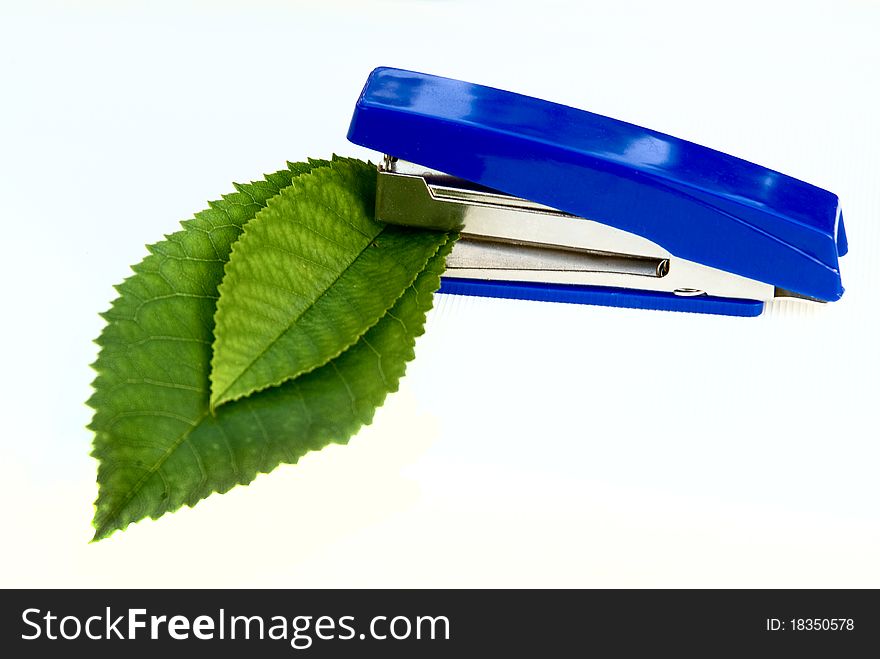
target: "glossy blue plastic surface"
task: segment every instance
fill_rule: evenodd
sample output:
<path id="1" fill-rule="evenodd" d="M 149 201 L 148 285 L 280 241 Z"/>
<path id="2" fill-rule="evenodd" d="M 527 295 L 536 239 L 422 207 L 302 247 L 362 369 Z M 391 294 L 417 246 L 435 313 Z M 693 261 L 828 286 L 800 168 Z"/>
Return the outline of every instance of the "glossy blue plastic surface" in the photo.
<path id="1" fill-rule="evenodd" d="M 753 317 L 760 315 L 763 309 L 763 302 L 706 296 L 683 297 L 668 293 L 605 287 L 523 282 L 494 281 L 448 277 L 442 277 L 439 292 L 451 294 L 564 303 L 584 304 L 604 306 L 689 312 L 720 315 Z"/>
<path id="2" fill-rule="evenodd" d="M 846 251 L 846 240 L 837 196 L 823 189 L 729 155 L 670 136 L 585 111 L 497 89 L 399 69 L 383 68 L 373 70 L 357 103 L 348 136 L 352 142 L 511 194 L 642 235 L 678 256 L 829 302 L 843 295 L 838 260 Z"/>

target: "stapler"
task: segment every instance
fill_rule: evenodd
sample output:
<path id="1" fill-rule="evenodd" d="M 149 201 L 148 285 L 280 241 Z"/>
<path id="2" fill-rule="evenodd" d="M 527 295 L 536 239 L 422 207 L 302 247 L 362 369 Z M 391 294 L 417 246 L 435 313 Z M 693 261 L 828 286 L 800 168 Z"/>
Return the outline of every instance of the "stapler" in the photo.
<path id="1" fill-rule="evenodd" d="M 461 237 L 449 257 L 440 292 L 457 294 L 750 316 L 760 315 L 766 301 L 785 296 L 818 303 L 838 300 L 843 294 L 838 260 L 848 249 L 838 197 L 828 191 L 753 163 L 677 138 L 586 111 L 490 87 L 393 68 L 378 68 L 371 73 L 357 102 L 348 135 L 349 141 L 383 153 L 377 179 L 376 218 L 387 223 L 461 232 Z"/>

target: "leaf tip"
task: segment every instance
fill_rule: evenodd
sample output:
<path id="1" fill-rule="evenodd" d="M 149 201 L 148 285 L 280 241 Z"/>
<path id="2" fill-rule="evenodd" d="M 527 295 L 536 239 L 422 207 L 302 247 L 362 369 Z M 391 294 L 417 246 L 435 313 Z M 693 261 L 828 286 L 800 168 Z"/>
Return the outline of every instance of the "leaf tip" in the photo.
<path id="1" fill-rule="evenodd" d="M 101 517 L 97 511 L 92 522 L 92 525 L 95 530 L 89 544 L 93 544 L 105 539 L 118 529 L 118 527 L 110 524 L 108 519 L 102 516 Z"/>

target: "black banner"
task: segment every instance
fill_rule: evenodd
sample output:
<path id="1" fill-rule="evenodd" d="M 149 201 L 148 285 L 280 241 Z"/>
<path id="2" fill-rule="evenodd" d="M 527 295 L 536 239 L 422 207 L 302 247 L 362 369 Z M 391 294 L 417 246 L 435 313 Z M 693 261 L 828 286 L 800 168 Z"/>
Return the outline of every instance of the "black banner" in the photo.
<path id="1" fill-rule="evenodd" d="M 5 656 L 62 656 L 65 652 L 82 651 L 94 658 L 160 652 L 162 657 L 205 656 L 239 650 L 255 657 L 383 656 L 388 657 L 454 656 L 486 650 L 496 656 L 570 656 L 574 652 L 652 650 L 659 654 L 712 656 L 733 651 L 826 652 L 833 657 L 857 650 L 875 652 L 880 636 L 880 608 L 877 591 L 809 590 L 561 590 L 34 590 L 0 591 L 0 648 Z"/>

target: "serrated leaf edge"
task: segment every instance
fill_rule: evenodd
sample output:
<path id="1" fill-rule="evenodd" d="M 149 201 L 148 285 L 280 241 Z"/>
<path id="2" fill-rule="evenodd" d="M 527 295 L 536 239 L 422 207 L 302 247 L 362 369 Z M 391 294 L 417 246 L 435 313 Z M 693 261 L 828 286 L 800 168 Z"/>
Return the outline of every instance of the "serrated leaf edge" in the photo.
<path id="1" fill-rule="evenodd" d="M 414 358 L 416 340 L 425 333 L 427 315 L 434 305 L 434 294 L 432 293 L 423 309 L 419 323 L 408 342 L 403 372 L 391 388 L 381 394 L 373 401 L 369 419 L 360 424 L 353 432 L 342 438 L 323 438 L 335 444 L 346 445 L 359 429 L 372 424 L 376 412 L 388 396 L 398 391 L 408 365 Z M 90 542 L 93 543 L 109 537 L 117 531 L 122 531 L 142 520 L 128 521 L 119 526 L 113 526 L 111 522 L 114 517 L 139 491 L 136 486 L 130 490 L 123 503 L 114 506 L 115 513 L 105 515 L 101 524 L 94 524 L 96 531 Z M 435 292 L 439 287 L 441 274 L 444 270 L 446 258 L 457 238 L 457 234 L 453 234 L 443 243 L 429 260 L 427 265 L 401 295 L 413 287 L 415 281 L 434 265 L 434 260 L 442 251 L 443 257 L 436 262 L 437 268 L 431 272 L 431 289 Z M 223 494 L 237 487 L 249 485 L 259 476 L 269 473 L 282 464 L 297 464 L 301 458 L 320 449 L 310 449 L 293 460 L 283 460 L 270 470 L 259 469 L 252 478 L 244 482 L 236 483 L 227 488 L 213 490 L 212 494 Z M 185 507 L 192 508 L 204 498 L 199 498 L 190 503 L 186 502 L 174 508 L 151 513 L 145 518 L 156 520 L 165 515 L 173 513 Z M 175 450 L 183 445 L 190 433 L 208 416 L 207 411 L 162 457 L 163 461 Z M 158 460 L 149 473 L 137 482 L 140 486 L 157 471 L 162 463 Z M 94 450 L 91 456 L 100 460 L 100 456 Z M 96 513 L 100 494 L 94 505 Z"/>

